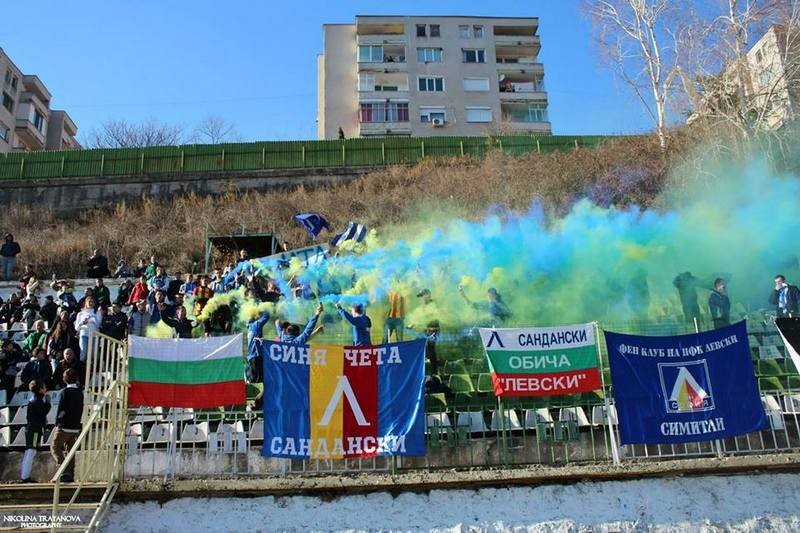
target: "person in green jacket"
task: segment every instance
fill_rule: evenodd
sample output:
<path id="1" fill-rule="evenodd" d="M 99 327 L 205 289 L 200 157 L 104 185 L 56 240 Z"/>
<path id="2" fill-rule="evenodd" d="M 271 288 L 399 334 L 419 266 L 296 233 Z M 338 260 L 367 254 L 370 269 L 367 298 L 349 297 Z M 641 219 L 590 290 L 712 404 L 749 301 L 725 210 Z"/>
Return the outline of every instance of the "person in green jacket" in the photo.
<path id="1" fill-rule="evenodd" d="M 43 320 L 37 320 L 34 324 L 34 330 L 27 336 L 23 342 L 22 349 L 25 354 L 32 354 L 36 348 L 43 347 L 45 343 L 48 333 L 45 329 L 45 325 Z"/>
<path id="2" fill-rule="evenodd" d="M 111 305 L 111 300 L 109 287 L 105 286 L 102 278 L 97 278 L 95 281 L 95 287 L 92 294 L 99 305 L 107 307 Z"/>
<path id="3" fill-rule="evenodd" d="M 155 255 L 150 257 L 150 262 L 147 266 L 144 271 L 144 275 L 148 281 L 156 275 L 156 270 L 159 265 L 156 259 Z"/>

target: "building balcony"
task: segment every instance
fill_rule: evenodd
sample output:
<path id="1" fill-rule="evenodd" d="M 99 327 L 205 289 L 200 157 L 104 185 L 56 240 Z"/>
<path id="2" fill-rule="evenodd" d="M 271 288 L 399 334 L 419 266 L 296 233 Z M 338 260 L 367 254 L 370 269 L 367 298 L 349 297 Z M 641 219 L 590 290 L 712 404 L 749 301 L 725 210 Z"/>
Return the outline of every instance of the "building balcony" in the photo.
<path id="1" fill-rule="evenodd" d="M 495 46 L 510 49 L 524 50 L 536 56 L 541 51 L 541 44 L 540 37 L 536 36 L 517 36 L 495 35 Z"/>
<path id="2" fill-rule="evenodd" d="M 383 58 L 385 59 L 380 62 L 358 62 L 358 72 L 382 72 L 386 73 L 395 72 L 407 72 L 408 66 L 404 56 Z"/>
<path id="3" fill-rule="evenodd" d="M 510 126 L 513 130 L 530 134 L 550 135 L 553 130 L 549 121 L 537 121 L 539 122 L 520 120 L 516 120 L 512 117 L 504 117 L 503 122 L 505 125 Z"/>
<path id="4" fill-rule="evenodd" d="M 535 90 L 505 90 L 501 86 L 499 95 L 501 102 L 513 102 L 518 101 L 529 102 L 527 101 L 547 102 L 547 94 L 545 91 Z"/>
<path id="5" fill-rule="evenodd" d="M 44 134 L 36 128 L 34 124 L 29 119 L 16 119 L 15 128 L 15 133 L 19 140 L 20 140 L 32 150 L 44 150 L 46 139 Z"/>
<path id="6" fill-rule="evenodd" d="M 406 99 L 409 97 L 409 93 L 408 88 L 398 88 L 394 89 L 385 87 L 380 90 L 358 90 L 358 97 L 359 101 L 370 101 L 401 98 Z"/>
<path id="7" fill-rule="evenodd" d="M 411 126 L 410 122 L 407 121 L 403 122 L 361 122 L 359 125 L 359 134 L 362 136 L 398 135 L 407 135 L 411 133 Z"/>
<path id="8" fill-rule="evenodd" d="M 389 35 L 391 34 L 375 35 L 357 35 L 357 45 L 392 45 L 405 46 L 407 42 L 404 35 Z"/>
<path id="9" fill-rule="evenodd" d="M 366 22 L 359 20 L 357 16 L 356 21 L 356 33 L 359 39 L 362 37 L 372 37 L 376 36 L 381 37 L 392 36 L 396 37 L 405 35 L 405 24 L 399 22 L 387 20 L 382 21 Z"/>

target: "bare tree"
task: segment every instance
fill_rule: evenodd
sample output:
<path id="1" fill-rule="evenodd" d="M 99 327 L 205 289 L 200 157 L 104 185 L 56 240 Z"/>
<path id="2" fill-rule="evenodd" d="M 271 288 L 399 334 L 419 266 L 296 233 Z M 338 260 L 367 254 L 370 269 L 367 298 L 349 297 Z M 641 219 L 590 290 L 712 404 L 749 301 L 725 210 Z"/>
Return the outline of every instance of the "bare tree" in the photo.
<path id="1" fill-rule="evenodd" d="M 199 124 L 195 128 L 190 138 L 191 142 L 217 144 L 225 142 L 235 142 L 240 140 L 241 136 L 238 132 L 235 124 L 220 116 L 208 116 Z"/>
<path id="2" fill-rule="evenodd" d="M 701 119 L 714 128 L 724 127 L 738 133 L 742 140 L 747 141 L 754 135 L 773 129 L 781 120 L 780 114 L 791 107 L 792 96 L 800 86 L 800 62 L 797 57 L 800 46 L 800 9 L 796 0 L 722 0 L 715 9 L 705 9 L 683 34 L 681 42 L 690 53 L 684 54 L 688 62 L 681 67 L 680 76 L 693 113 L 691 119 Z"/>
<path id="3" fill-rule="evenodd" d="M 173 145 L 182 144 L 184 137 L 184 131 L 181 126 L 162 123 L 153 118 L 139 124 L 127 122 L 123 119 L 106 121 L 89 133 L 83 145 L 92 148 L 121 148 Z"/>
<path id="4" fill-rule="evenodd" d="M 665 148 L 667 140 L 667 112 L 675 83 L 676 69 L 679 59 L 679 48 L 675 46 L 675 37 L 683 7 L 682 0 L 586 0 L 586 8 L 593 21 L 600 46 L 601 55 L 620 78 L 632 89 L 654 121 L 661 148 Z"/>

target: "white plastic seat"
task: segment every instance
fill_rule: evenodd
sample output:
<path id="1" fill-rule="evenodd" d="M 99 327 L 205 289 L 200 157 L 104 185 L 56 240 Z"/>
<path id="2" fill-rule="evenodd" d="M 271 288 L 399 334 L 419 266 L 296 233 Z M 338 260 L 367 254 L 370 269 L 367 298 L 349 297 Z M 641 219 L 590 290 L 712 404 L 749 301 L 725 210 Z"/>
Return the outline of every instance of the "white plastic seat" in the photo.
<path id="1" fill-rule="evenodd" d="M 576 421 L 579 427 L 585 427 L 591 425 L 582 407 L 567 407 L 559 409 L 559 421 Z"/>
<path id="2" fill-rule="evenodd" d="M 24 405 L 18 408 L 11 422 L 11 426 L 20 425 L 27 425 L 27 405 Z"/>
<path id="3" fill-rule="evenodd" d="M 515 410 L 513 409 L 505 409 L 504 412 L 503 422 L 506 430 L 518 430 L 522 429 L 519 419 Z M 490 427 L 492 431 L 502 431 L 501 418 L 499 415 L 499 411 L 496 410 L 492 412 Z"/>
<path id="4" fill-rule="evenodd" d="M 132 423 L 139 423 L 158 422 L 162 420 L 163 408 L 159 407 L 138 407 L 130 421 Z"/>
<path id="5" fill-rule="evenodd" d="M 29 401 L 33 394 L 32 392 L 28 391 L 17 391 L 9 404 L 9 405 L 13 407 L 18 407 L 26 405 Z"/>
<path id="6" fill-rule="evenodd" d="M 594 406 L 592 410 L 592 425 L 607 425 L 606 414 L 606 410 L 604 405 L 599 406 Z M 617 411 L 614 405 L 609 405 L 608 417 L 610 420 L 612 425 L 618 425 Z"/>
<path id="7" fill-rule="evenodd" d="M 173 423 L 157 423 L 152 426 L 145 442 L 152 444 L 170 443 L 172 439 Z"/>
<path id="8" fill-rule="evenodd" d="M 475 412 L 457 412 L 457 426 L 468 427 L 470 433 L 484 433 L 489 431 L 486 425 L 481 411 Z"/>
<path id="9" fill-rule="evenodd" d="M 208 422 L 201 422 L 197 424 L 189 424 L 185 425 L 181 433 L 180 438 L 180 443 L 204 443 L 207 441 L 209 428 Z"/>
<path id="10" fill-rule="evenodd" d="M 553 421 L 552 416 L 548 408 L 540 408 L 536 409 L 529 409 L 525 410 L 524 417 L 525 429 L 534 429 L 537 427 L 537 423 L 552 423 Z"/>
<path id="11" fill-rule="evenodd" d="M 26 432 L 25 428 L 21 428 L 16 434 L 10 446 L 10 447 L 15 448 L 24 448 L 26 445 Z"/>
<path id="12" fill-rule="evenodd" d="M 759 359 L 775 359 L 783 357 L 776 345 L 768 345 L 766 346 L 761 346 L 758 348 L 759 354 Z"/>
<path id="13" fill-rule="evenodd" d="M 56 424 L 56 420 L 58 411 L 58 404 L 51 404 L 51 408 L 48 412 L 46 417 L 47 425 L 51 426 Z"/>
<path id="14" fill-rule="evenodd" d="M 127 436 L 128 435 L 137 435 L 141 437 L 143 433 L 143 427 L 141 423 L 135 423 L 129 425 L 126 431 Z"/>
<path id="15" fill-rule="evenodd" d="M 427 414 L 425 423 L 426 431 L 425 429 L 426 434 L 429 434 L 433 428 L 450 428 L 451 424 L 450 419 L 447 413 L 435 413 Z"/>
<path id="16" fill-rule="evenodd" d="M 264 438 L 264 421 L 260 419 L 253 421 L 248 436 L 251 441 L 262 441 Z"/>
<path id="17" fill-rule="evenodd" d="M 800 394 L 791 394 L 783 396 L 784 409 L 783 412 L 787 414 L 800 414 Z"/>
<path id="18" fill-rule="evenodd" d="M 7 405 L 7 400 L 8 400 L 7 396 L 7 392 L 5 389 L 1 389 L 3 390 L 0 390 L 0 407 Z"/>
<path id="19" fill-rule="evenodd" d="M 190 408 L 170 408 L 164 417 L 168 421 L 187 421 L 194 420 L 194 409 Z"/>
<path id="20" fill-rule="evenodd" d="M 61 395 L 62 397 L 63 390 L 53 390 L 51 391 L 47 391 L 46 396 L 48 399 L 52 406 L 52 410 L 56 409 L 60 401 Z"/>
<path id="21" fill-rule="evenodd" d="M 9 407 L 0 408 L 0 426 L 6 426 L 10 425 L 12 419 L 11 410 Z"/>
<path id="22" fill-rule="evenodd" d="M 781 430 L 785 429 L 785 423 L 783 419 L 781 408 L 776 399 L 771 395 L 762 396 L 762 402 L 766 415 L 770 422 L 770 425 L 773 430 Z"/>
<path id="23" fill-rule="evenodd" d="M 0 427 L 0 448 L 6 448 L 10 446 L 11 442 L 11 428 L 7 426 L 3 427 Z"/>
<path id="24" fill-rule="evenodd" d="M 209 434 L 208 443 L 209 452 L 214 453 L 238 453 L 246 451 L 246 434 L 245 434 L 242 421 L 237 421 L 232 424 L 221 422 L 217 427 L 216 431 Z"/>

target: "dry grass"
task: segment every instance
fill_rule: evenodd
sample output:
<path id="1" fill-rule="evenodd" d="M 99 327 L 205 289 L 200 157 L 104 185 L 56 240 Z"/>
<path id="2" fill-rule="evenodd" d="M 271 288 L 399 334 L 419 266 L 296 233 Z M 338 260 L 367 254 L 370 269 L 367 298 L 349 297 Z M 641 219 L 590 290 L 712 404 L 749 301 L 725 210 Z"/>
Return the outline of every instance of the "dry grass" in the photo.
<path id="1" fill-rule="evenodd" d="M 75 276 L 82 275 L 85 261 L 93 248 L 99 248 L 113 264 L 122 257 L 133 263 L 139 258 L 154 254 L 171 269 L 188 270 L 194 261 L 202 266 L 204 234 L 271 230 L 273 226 L 280 237 L 300 246 L 310 243 L 307 233 L 292 218 L 295 213 L 309 211 L 323 213 L 337 231 L 349 220 L 357 220 L 372 228 L 413 221 L 415 205 L 441 203 L 443 209 L 468 218 L 476 218 L 496 204 L 512 210 L 526 210 L 537 197 L 549 215 L 563 214 L 576 199 L 587 196 L 601 204 L 651 206 L 664 182 L 669 168 L 682 151 L 676 145 L 663 155 L 652 137 L 621 139 L 594 149 L 579 149 L 543 155 L 536 154 L 514 157 L 495 151 L 483 159 L 426 160 L 413 167 L 391 167 L 353 182 L 308 189 L 301 187 L 285 192 L 228 193 L 207 198 L 191 194 L 161 203 L 146 198 L 134 205 L 122 203 L 111 208 L 91 211 L 63 221 L 46 209 L 14 205 L 0 215 L 3 229 L 13 232 L 24 250 L 19 261 L 32 263 L 39 273 Z"/>

